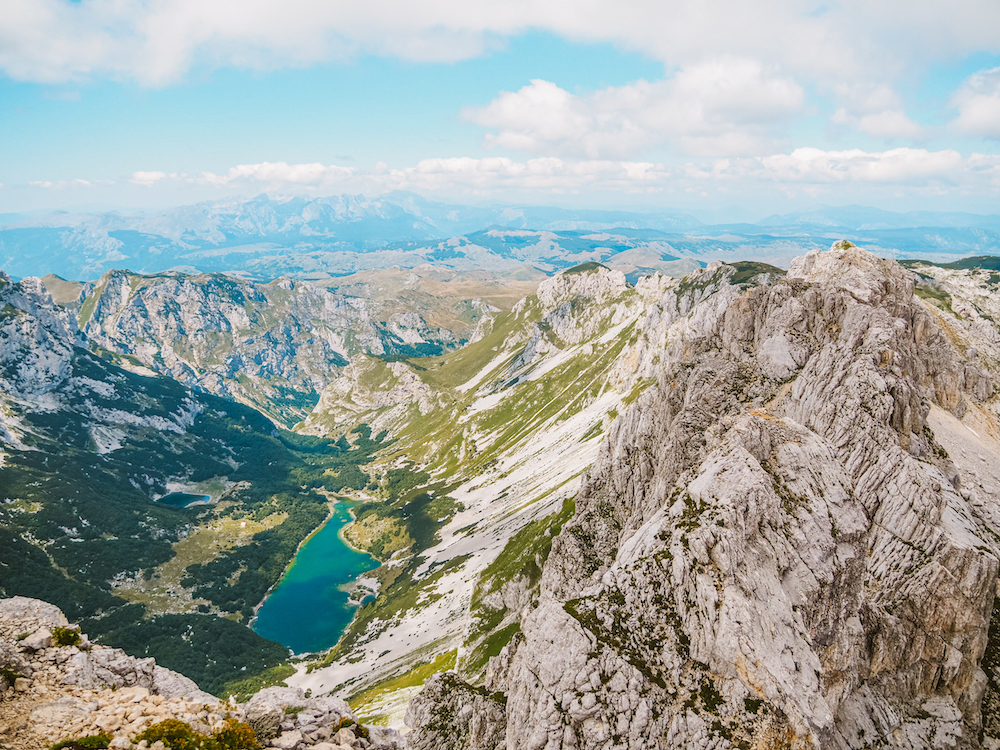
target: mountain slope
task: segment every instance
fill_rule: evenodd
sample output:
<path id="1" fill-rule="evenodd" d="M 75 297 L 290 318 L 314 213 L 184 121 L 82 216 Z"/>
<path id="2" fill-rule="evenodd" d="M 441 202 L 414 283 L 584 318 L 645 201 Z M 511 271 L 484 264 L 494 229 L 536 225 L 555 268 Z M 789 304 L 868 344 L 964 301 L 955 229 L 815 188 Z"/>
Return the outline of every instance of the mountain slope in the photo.
<path id="1" fill-rule="evenodd" d="M 545 543 L 572 511 L 571 502 L 611 420 L 652 384 L 659 360 L 700 302 L 722 288 L 743 289 L 781 276 L 781 270 L 759 264 L 713 265 L 680 281 L 653 274 L 632 288 L 623 274 L 591 262 L 552 277 L 510 311 L 498 314 L 480 340 L 446 356 L 394 362 L 358 359 L 325 391 L 301 430 L 317 435 L 334 434 L 362 421 L 388 437 L 371 469 L 375 481 L 363 493 L 347 538 L 390 563 L 372 573 L 382 581 L 379 596 L 359 609 L 356 619 L 327 660 L 290 679 L 293 683 L 318 693 L 348 685 L 364 715 L 388 713 L 396 717 L 413 689 L 374 689 L 378 683 L 447 662 L 469 675 L 481 675 L 488 658 L 513 637 L 520 608 L 531 599 L 539 583 L 529 572 L 544 560 Z"/>
<path id="2" fill-rule="evenodd" d="M 989 336 L 914 296 L 913 279 L 903 268 L 840 242 L 831 252 L 812 252 L 794 262 L 785 280 L 745 292 L 723 287 L 697 307 L 662 359 L 654 386 L 616 421 L 544 565 L 538 602 L 522 611 L 518 634 L 490 665 L 485 692 L 453 686 L 446 701 L 437 681 L 410 708 L 411 746 L 448 748 L 481 695 L 493 695 L 482 737 L 505 738 L 506 748 L 869 747 L 979 747 L 984 724 L 987 747 L 995 740 L 996 660 L 987 649 L 1000 551 L 1000 479 L 992 467 L 1000 453 L 993 386 L 999 353 Z"/>
<path id="3" fill-rule="evenodd" d="M 349 294 L 340 294 L 310 283 L 284 278 L 264 285 L 220 274 L 188 275 L 174 272 L 149 276 L 114 270 L 84 288 L 78 308 L 79 324 L 93 344 L 119 355 L 122 365 L 169 376 L 192 387 L 247 404 L 289 427 L 302 420 L 315 404 L 322 389 L 334 379 L 351 358 L 361 354 L 387 358 L 438 354 L 458 348 L 499 310 L 482 298 L 483 294 L 509 307 L 512 290 L 535 287 L 533 282 L 505 282 L 449 276 L 442 280 L 428 278 L 402 272 L 344 277 L 337 286 Z M 60 289 L 64 287 L 50 277 L 49 283 Z"/>
<path id="4" fill-rule="evenodd" d="M 233 678 L 255 674 L 286 659 L 287 649 L 261 638 L 235 620 L 247 621 L 303 540 L 329 514 L 326 494 L 347 485 L 362 487 L 368 478 L 358 467 L 377 445 L 364 434 L 351 435 L 354 445 L 284 434 L 252 408 L 194 391 L 171 379 L 129 372 L 90 352 L 68 311 L 54 305 L 36 278 L 17 283 L 0 275 L 0 567 L 0 595 L 44 596 L 108 643 L 184 671 L 207 690 L 220 690 Z M 207 497 L 207 501 L 180 508 L 158 500 L 176 491 Z M 209 655 L 220 637 L 238 651 L 233 662 Z"/>

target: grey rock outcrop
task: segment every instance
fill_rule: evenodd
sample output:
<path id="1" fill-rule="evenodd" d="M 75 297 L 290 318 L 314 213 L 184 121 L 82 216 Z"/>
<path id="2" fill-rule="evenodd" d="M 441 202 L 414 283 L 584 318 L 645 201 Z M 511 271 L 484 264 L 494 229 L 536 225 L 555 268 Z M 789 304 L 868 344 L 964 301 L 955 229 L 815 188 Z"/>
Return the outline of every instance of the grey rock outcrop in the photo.
<path id="1" fill-rule="evenodd" d="M 7 670 L 22 675 L 30 675 L 31 669 L 28 662 L 13 644 L 5 641 L 0 641 L 0 670 Z"/>
<path id="2" fill-rule="evenodd" d="M 463 748 L 467 750 L 502 750 L 506 747 L 505 734 L 505 700 L 502 694 L 492 694 L 481 688 L 473 688 L 451 673 L 438 673 L 426 682 L 421 693 L 410 702 L 404 722 L 415 730 L 407 737 L 409 750 L 436 750 L 450 747 Z"/>
<path id="3" fill-rule="evenodd" d="M 38 651 L 52 646 L 53 642 L 53 635 L 51 631 L 46 628 L 41 628 L 30 635 L 22 641 L 21 645 L 26 649 L 30 651 Z"/>
<path id="4" fill-rule="evenodd" d="M 139 659 L 128 655 L 120 649 L 108 648 L 95 648 L 74 654 L 68 665 L 68 673 L 64 680 L 64 684 L 94 689 L 129 687 L 140 687 L 148 689 L 151 693 L 169 698 L 186 697 L 208 704 L 219 704 L 217 698 L 200 690 L 192 680 L 156 664 L 153 658 Z"/>
<path id="5" fill-rule="evenodd" d="M 64 627 L 69 624 L 67 619 L 60 609 L 54 605 L 39 600 L 21 596 L 16 596 L 0 600 L 0 622 L 13 623 L 19 626 L 31 629 L 22 632 L 31 632 L 43 628 Z"/>
<path id="6" fill-rule="evenodd" d="M 980 665 L 987 642 L 997 576 L 998 527 L 963 494 L 962 472 L 937 442 L 926 418 L 932 407 L 960 416 L 971 408 L 991 414 L 992 377 L 981 364 L 969 360 L 927 306 L 915 297 L 910 273 L 844 242 L 827 252 L 813 252 L 794 261 L 785 280 L 744 291 L 713 280 L 717 271 L 709 267 L 692 283 L 701 291 L 676 295 L 678 313 L 687 319 L 660 363 L 658 383 L 616 421 L 576 502 L 576 514 L 555 540 L 543 572 L 539 604 L 522 615 L 522 634 L 495 670 L 507 695 L 506 747 L 511 750 L 779 747 L 797 748 L 978 747 L 986 677 Z"/>
<path id="7" fill-rule="evenodd" d="M 51 297 L 37 278 L 28 277 L 19 282 L 14 282 L 0 270 L 0 362 L 5 365 L 0 370 L 0 390 L 12 396 L 24 398 L 37 398 L 61 384 L 70 374 L 74 345 L 83 345 L 84 341 L 68 312 L 53 305 Z"/>
<path id="8" fill-rule="evenodd" d="M 345 701 L 331 696 L 307 698 L 300 688 L 275 687 L 262 689 L 242 705 L 232 698 L 224 702 L 198 688 L 192 680 L 155 664 L 154 659 L 136 659 L 117 649 L 95 646 L 82 651 L 75 646 L 50 645 L 36 650 L 27 650 L 17 636 L 30 630 L 67 623 L 61 611 L 48 603 L 24 597 L 0 599 L 0 667 L 17 675 L 12 685 L 0 672 L 0 746 L 25 750 L 44 750 L 58 740 L 104 732 L 112 737 L 112 749 L 139 750 L 147 747 L 135 738 L 149 727 L 168 718 L 182 721 L 199 733 L 208 734 L 225 726 L 226 719 L 242 720 L 253 728 L 262 746 L 290 750 L 344 750 L 404 750 L 403 738 L 395 730 L 361 725 Z"/>

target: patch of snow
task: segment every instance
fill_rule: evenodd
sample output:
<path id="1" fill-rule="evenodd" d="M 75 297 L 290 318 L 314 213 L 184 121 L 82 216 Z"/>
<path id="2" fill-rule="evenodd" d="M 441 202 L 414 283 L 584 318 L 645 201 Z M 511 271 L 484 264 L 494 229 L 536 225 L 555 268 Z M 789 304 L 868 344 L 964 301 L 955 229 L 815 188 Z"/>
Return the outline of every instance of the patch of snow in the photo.
<path id="1" fill-rule="evenodd" d="M 127 433 L 122 429 L 108 425 L 98 424 L 92 424 L 90 432 L 99 454 L 106 454 L 122 448 L 124 441 L 127 437 Z"/>

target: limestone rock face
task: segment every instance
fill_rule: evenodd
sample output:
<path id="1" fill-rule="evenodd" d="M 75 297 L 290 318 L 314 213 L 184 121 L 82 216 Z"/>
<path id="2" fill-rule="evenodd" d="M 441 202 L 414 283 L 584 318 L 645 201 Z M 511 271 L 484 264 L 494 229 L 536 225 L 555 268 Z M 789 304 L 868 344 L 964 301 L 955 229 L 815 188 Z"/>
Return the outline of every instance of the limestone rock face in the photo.
<path id="1" fill-rule="evenodd" d="M 6 444 L 20 450 L 29 449 L 39 433 L 25 413 L 71 412 L 86 420 L 99 453 L 117 449 L 127 429 L 146 427 L 180 434 L 191 426 L 202 407 L 191 398 L 178 399 L 165 414 L 147 413 L 148 409 L 128 409 L 124 402 L 135 389 L 115 375 L 104 380 L 94 379 L 94 358 L 84 350 L 88 343 L 66 310 L 55 305 L 38 279 L 27 278 L 16 284 L 0 271 L 0 445 Z"/>
<path id="2" fill-rule="evenodd" d="M 188 678 L 157 665 L 153 658 L 139 659 L 128 655 L 120 649 L 106 648 L 97 648 L 75 654 L 68 663 L 68 673 L 63 683 L 93 689 L 128 687 L 142 687 L 156 694 L 170 698 L 177 697 L 187 697 L 211 704 L 217 704 L 219 699 L 198 689 L 196 683 Z"/>
<path id="3" fill-rule="evenodd" d="M 83 346 L 83 340 L 68 312 L 53 305 L 51 297 L 37 278 L 28 277 L 17 283 L 0 271 L 0 361 L 6 365 L 0 371 L 0 389 L 12 396 L 26 398 L 37 398 L 61 384 L 70 374 L 74 343 Z"/>
<path id="4" fill-rule="evenodd" d="M 468 750 L 503 750 L 506 746 L 504 733 L 505 725 L 505 705 L 501 694 L 493 695 L 484 690 L 472 688 L 451 673 L 439 673 L 428 680 L 422 692 L 409 703 L 405 723 L 415 729 L 407 738 L 410 750 L 436 750 L 453 747 Z"/>
<path id="5" fill-rule="evenodd" d="M 576 501 L 576 514 L 555 540 L 543 571 L 539 603 L 522 614 L 521 632 L 491 671 L 506 694 L 506 747 L 510 750 L 778 747 L 799 748 L 980 747 L 981 704 L 988 679 L 980 665 L 987 643 L 1000 555 L 995 512 L 965 489 L 969 469 L 950 458 L 927 421 L 932 408 L 953 420 L 974 412 L 996 425 L 992 376 L 982 362 L 972 362 L 930 308 L 914 295 L 911 273 L 844 242 L 827 252 L 813 252 L 794 261 L 785 280 L 739 292 L 705 268 L 694 292 L 677 293 L 677 313 L 688 321 L 660 361 L 656 385 L 616 421 Z"/>
<path id="6" fill-rule="evenodd" d="M 109 271 L 90 292 L 81 309 L 80 324 L 90 340 L 111 351 L 127 355 L 146 368 L 170 376 L 190 386 L 249 403 L 292 425 L 308 413 L 319 393 L 337 377 L 341 367 L 358 354 L 384 355 L 422 343 L 451 348 L 459 343 L 452 331 L 431 329 L 417 313 L 401 314 L 384 323 L 374 320 L 364 299 L 345 297 L 308 283 L 282 279 L 265 285 L 217 274 L 141 276 L 125 271 Z"/>
<path id="7" fill-rule="evenodd" d="M 54 605 L 39 600 L 21 596 L 17 596 L 5 599 L 0 599 L 0 620 L 8 622 L 17 622 L 34 630 L 42 628 L 64 627 L 69 624 L 67 619 L 60 609 Z"/>

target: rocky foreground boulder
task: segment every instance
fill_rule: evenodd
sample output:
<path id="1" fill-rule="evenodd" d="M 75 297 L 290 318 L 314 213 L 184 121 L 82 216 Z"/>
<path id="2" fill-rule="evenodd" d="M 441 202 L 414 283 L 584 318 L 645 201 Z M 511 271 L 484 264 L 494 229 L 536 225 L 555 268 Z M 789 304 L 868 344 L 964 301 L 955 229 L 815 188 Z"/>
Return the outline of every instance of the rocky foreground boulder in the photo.
<path id="1" fill-rule="evenodd" d="M 658 314 L 671 323 L 657 384 L 615 422 L 544 567 L 539 598 L 522 612 L 520 632 L 490 664 L 485 686 L 430 684 L 410 708 L 414 747 L 526 750 L 607 750 L 769 748 L 996 748 L 999 644 L 990 641 L 1000 548 L 1000 453 L 996 398 L 997 336 L 976 339 L 960 317 L 947 316 L 915 296 L 912 274 L 847 242 L 795 259 L 785 279 L 747 290 L 726 285 L 691 309 L 680 309 L 678 292 L 666 290 Z M 710 284 L 711 267 L 680 284 Z M 475 736 L 464 730 L 474 716 L 478 722 Z"/>
<path id="2" fill-rule="evenodd" d="M 193 731 L 207 736 L 225 726 L 228 719 L 247 723 L 261 746 L 289 750 L 403 750 L 403 740 L 394 730 L 361 725 L 344 700 L 332 697 L 306 698 L 301 689 L 281 687 L 262 689 L 247 702 L 223 701 L 200 690 L 192 680 L 156 664 L 153 658 L 137 659 L 119 650 L 95 645 L 69 623 L 59 608 L 35 599 L 16 597 L 0 600 L 0 748 L 7 750 L 46 750 L 55 742 L 100 734 L 110 737 L 110 747 L 119 750 L 162 750 L 162 746 L 136 739 L 147 729 L 169 718 L 181 721 Z"/>

